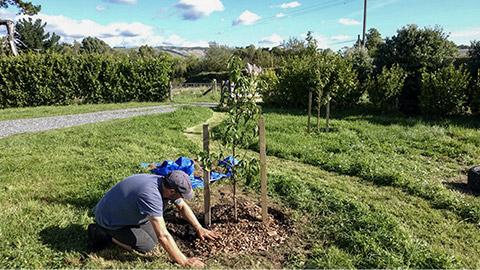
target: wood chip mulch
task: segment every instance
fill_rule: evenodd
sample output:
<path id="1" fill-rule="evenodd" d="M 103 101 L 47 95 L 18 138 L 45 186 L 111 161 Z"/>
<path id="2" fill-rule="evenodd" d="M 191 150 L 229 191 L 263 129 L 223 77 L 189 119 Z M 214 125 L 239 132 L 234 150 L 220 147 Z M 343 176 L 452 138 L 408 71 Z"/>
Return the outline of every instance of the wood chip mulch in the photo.
<path id="1" fill-rule="evenodd" d="M 212 206 L 212 226 L 208 229 L 216 231 L 220 238 L 215 241 L 202 240 L 195 236 L 196 234 L 188 224 L 179 224 L 167 226 L 170 232 L 179 240 L 191 248 L 193 253 L 202 256 L 210 256 L 219 253 L 235 254 L 244 253 L 251 253 L 269 250 L 279 246 L 286 241 L 291 231 L 283 214 L 276 211 L 269 211 L 269 220 L 264 224 L 261 219 L 261 208 L 250 201 L 237 202 L 238 221 L 233 221 L 233 204 L 223 204 Z"/>

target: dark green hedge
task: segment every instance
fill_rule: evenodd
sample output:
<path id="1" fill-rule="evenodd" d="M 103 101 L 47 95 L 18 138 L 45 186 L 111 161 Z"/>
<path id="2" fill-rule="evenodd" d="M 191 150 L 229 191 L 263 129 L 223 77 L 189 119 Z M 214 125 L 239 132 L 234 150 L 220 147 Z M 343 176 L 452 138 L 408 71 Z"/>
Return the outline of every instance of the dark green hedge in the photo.
<path id="1" fill-rule="evenodd" d="M 78 103 L 103 103 L 137 101 L 163 101 L 168 95 L 168 88 L 169 74 L 171 67 L 171 61 L 164 57 L 132 59 L 127 57 L 116 57 L 111 55 L 87 54 L 76 56 L 70 55 L 29 53 L 16 57 L 6 57 L 0 58 L 0 108 L 37 106 L 44 105 L 64 105 Z"/>

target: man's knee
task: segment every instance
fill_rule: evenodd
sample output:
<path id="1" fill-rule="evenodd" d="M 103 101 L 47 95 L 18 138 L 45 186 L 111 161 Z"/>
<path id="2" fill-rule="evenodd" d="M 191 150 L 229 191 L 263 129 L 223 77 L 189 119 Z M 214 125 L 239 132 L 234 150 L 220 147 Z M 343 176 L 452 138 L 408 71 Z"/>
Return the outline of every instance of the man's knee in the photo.
<path id="1" fill-rule="evenodd" d="M 137 245 L 133 248 L 140 253 L 144 254 L 149 252 L 153 251 L 153 250 L 155 246 L 155 242 L 151 241 L 144 241 L 137 243 Z"/>

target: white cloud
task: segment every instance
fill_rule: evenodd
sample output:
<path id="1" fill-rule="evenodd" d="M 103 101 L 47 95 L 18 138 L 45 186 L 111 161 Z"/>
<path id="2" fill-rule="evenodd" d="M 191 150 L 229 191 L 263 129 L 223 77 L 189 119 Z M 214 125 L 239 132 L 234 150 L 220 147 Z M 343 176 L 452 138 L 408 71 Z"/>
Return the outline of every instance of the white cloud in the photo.
<path id="1" fill-rule="evenodd" d="M 341 18 L 340 20 L 339 18 L 339 23 L 346 25 L 357 25 L 361 24 L 360 22 L 352 19 Z"/>
<path id="2" fill-rule="evenodd" d="M 333 36 L 329 39 L 337 41 L 338 39 L 338 41 L 345 40 L 349 39 L 350 37 L 346 35 L 335 35 L 337 36 Z"/>
<path id="3" fill-rule="evenodd" d="M 299 6 L 302 5 L 298 2 L 296 1 L 292 1 L 294 2 L 284 3 L 279 6 L 284 9 L 290 8 L 294 8 Z"/>
<path id="4" fill-rule="evenodd" d="M 267 47 L 272 47 L 280 45 L 284 40 L 282 37 L 275 33 L 269 36 L 265 37 L 264 37 L 257 43 L 262 44 L 263 44 Z"/>
<path id="5" fill-rule="evenodd" d="M 224 11 L 224 6 L 220 0 L 181 0 L 175 4 L 176 8 L 181 11 L 183 18 L 187 20 L 195 20 L 203 18 L 208 16 L 215 11 Z"/>
<path id="6" fill-rule="evenodd" d="M 137 0 L 103 0 L 104 2 L 118 4 L 116 3 L 121 4 L 136 4 L 137 2 Z"/>
<path id="7" fill-rule="evenodd" d="M 275 15 L 276 18 L 280 18 L 286 16 L 284 13 L 279 13 Z"/>
<path id="8" fill-rule="evenodd" d="M 38 18 L 47 23 L 45 30 L 47 32 L 54 32 L 61 37 L 61 42 L 71 43 L 75 40 L 79 41 L 88 36 L 100 38 L 112 47 L 118 46 L 135 47 L 146 44 L 150 46 L 171 45 L 187 47 L 193 47 L 197 46 L 208 47 L 208 42 L 204 41 L 195 42 L 184 39 L 177 35 L 172 35 L 167 38 L 156 34 L 154 27 L 142 23 L 136 22 L 131 23 L 119 22 L 103 25 L 90 20 L 77 20 L 66 17 L 62 15 L 48 15 L 40 13 L 33 17 L 33 21 Z M 26 17 L 21 15 L 14 18 L 17 21 Z M 2 15 L 1 9 L 0 15 Z"/>
<path id="9" fill-rule="evenodd" d="M 450 37 L 457 38 L 463 37 L 467 37 L 478 38 L 480 35 L 480 28 L 473 28 L 475 29 L 471 29 L 464 31 L 456 32 L 452 32 L 450 35 Z"/>
<path id="10" fill-rule="evenodd" d="M 295 8 L 299 6 L 301 6 L 301 4 L 297 1 L 292 1 L 294 2 L 285 3 L 279 4 L 281 5 L 275 5 L 269 7 L 271 8 L 283 8 L 281 9 Z"/>
<path id="11" fill-rule="evenodd" d="M 108 9 L 108 7 L 107 6 L 99 5 L 96 7 L 96 10 L 100 12 Z"/>
<path id="12" fill-rule="evenodd" d="M 250 10 L 245 10 L 237 19 L 232 22 L 232 25 L 250 25 L 254 23 L 261 18 L 261 17 L 256 14 L 249 11 Z"/>

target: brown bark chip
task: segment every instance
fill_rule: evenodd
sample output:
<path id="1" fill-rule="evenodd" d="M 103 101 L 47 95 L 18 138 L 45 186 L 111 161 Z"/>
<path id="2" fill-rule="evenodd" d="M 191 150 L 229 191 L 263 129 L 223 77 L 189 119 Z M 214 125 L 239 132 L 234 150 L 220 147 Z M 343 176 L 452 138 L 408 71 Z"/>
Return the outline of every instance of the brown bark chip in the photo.
<path id="1" fill-rule="evenodd" d="M 206 257 L 221 253 L 230 254 L 251 253 L 270 250 L 283 244 L 292 232 L 288 225 L 284 213 L 269 208 L 269 220 L 263 224 L 261 217 L 261 208 L 253 202 L 242 198 L 238 203 L 238 221 L 233 221 L 233 205 L 225 202 L 219 203 L 212 207 L 212 225 L 209 229 L 217 232 L 219 238 L 215 241 L 199 239 L 192 227 L 178 216 L 168 218 L 167 223 L 167 228 L 176 239 L 178 243 L 188 249 L 187 253 L 193 255 Z M 203 221 L 203 214 L 198 215 L 201 224 Z M 194 206 L 191 208 L 198 208 Z"/>

